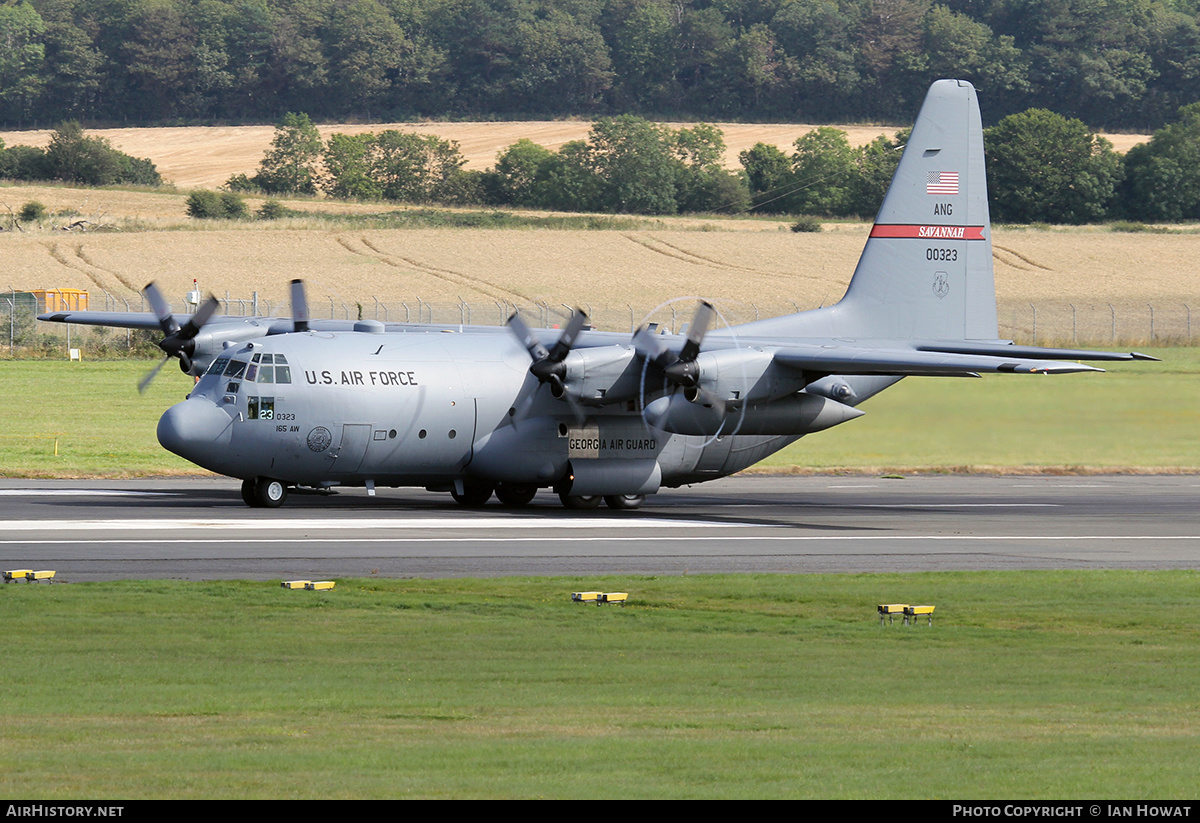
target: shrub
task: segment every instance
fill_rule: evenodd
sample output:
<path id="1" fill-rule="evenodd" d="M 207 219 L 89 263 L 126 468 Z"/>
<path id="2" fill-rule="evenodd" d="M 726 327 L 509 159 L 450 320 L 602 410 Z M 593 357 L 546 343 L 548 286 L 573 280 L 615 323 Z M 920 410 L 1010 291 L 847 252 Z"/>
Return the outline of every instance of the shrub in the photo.
<path id="1" fill-rule="evenodd" d="M 262 220 L 273 220 L 288 216 L 295 213 L 276 200 L 270 199 L 264 202 L 257 211 L 258 218 Z"/>
<path id="2" fill-rule="evenodd" d="M 18 216 L 20 221 L 25 222 L 30 222 L 41 221 L 45 219 L 48 213 L 46 207 L 41 203 L 37 201 L 29 201 L 22 206 Z"/>
<path id="3" fill-rule="evenodd" d="M 187 200 L 187 212 L 190 217 L 201 219 L 242 219 L 248 217 L 248 209 L 243 199 L 237 194 L 230 192 L 220 193 L 207 190 L 198 190 L 191 193 Z"/>
<path id="4" fill-rule="evenodd" d="M 814 233 L 823 231 L 821 220 L 815 216 L 809 215 L 803 215 L 791 227 L 791 231 L 796 232 Z"/>

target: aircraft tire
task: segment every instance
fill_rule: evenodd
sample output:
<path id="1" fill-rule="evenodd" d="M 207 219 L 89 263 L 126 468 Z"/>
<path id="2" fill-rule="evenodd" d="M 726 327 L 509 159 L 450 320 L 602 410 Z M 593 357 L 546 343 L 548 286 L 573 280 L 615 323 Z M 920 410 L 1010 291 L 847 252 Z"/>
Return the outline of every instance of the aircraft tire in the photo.
<path id="1" fill-rule="evenodd" d="M 508 483 L 500 483 L 495 490 L 496 496 L 502 505 L 513 508 L 525 507 L 532 502 L 538 491 L 538 487 L 532 484 Z"/>
<path id="2" fill-rule="evenodd" d="M 280 507 L 286 500 L 288 493 L 287 486 L 281 481 L 264 477 L 260 477 L 255 480 L 254 495 L 260 507 L 275 508 Z"/>
<path id="3" fill-rule="evenodd" d="M 617 510 L 633 510 L 639 508 L 645 501 L 645 495 L 605 495 L 604 500 L 608 507 Z"/>
<path id="4" fill-rule="evenodd" d="M 244 502 L 251 507 L 259 507 L 258 499 L 255 496 L 255 478 L 247 478 L 242 481 L 241 488 L 241 495 Z"/>
<path id="5" fill-rule="evenodd" d="M 599 495 L 591 495 L 583 496 L 560 493 L 559 496 L 562 503 L 566 508 L 580 510 L 596 509 L 604 499 Z"/>
<path id="6" fill-rule="evenodd" d="M 486 504 L 493 494 L 494 488 L 492 484 L 472 482 L 465 482 L 463 486 L 464 490 L 462 494 L 452 490 L 452 497 L 460 505 L 471 508 L 478 508 Z"/>

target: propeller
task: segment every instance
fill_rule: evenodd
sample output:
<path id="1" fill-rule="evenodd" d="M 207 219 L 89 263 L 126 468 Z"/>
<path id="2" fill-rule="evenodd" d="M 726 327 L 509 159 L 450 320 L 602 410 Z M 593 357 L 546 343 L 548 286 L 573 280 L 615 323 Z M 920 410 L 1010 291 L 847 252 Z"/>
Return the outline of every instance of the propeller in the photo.
<path id="1" fill-rule="evenodd" d="M 687 332 L 685 341 L 678 353 L 672 352 L 660 336 L 654 333 L 654 326 L 641 326 L 634 335 L 632 342 L 639 355 L 662 370 L 666 381 L 673 386 L 674 390 L 683 389 L 689 402 L 698 402 L 706 406 L 711 406 L 723 415 L 726 403 L 723 399 L 701 388 L 699 384 L 700 372 L 697 361 L 703 340 L 715 314 L 715 309 L 709 301 L 702 301 L 698 307 Z"/>
<path id="2" fill-rule="evenodd" d="M 510 329 L 526 349 L 533 361 L 528 371 L 542 384 L 549 384 L 553 397 L 567 400 L 578 422 L 582 423 L 586 416 L 566 390 L 565 380 L 567 371 L 565 361 L 572 349 L 578 336 L 588 321 L 587 313 L 576 308 L 561 335 L 552 348 L 548 350 L 525 324 L 518 312 L 514 312 L 507 321 Z M 532 402 L 532 393 L 525 404 Z"/>
<path id="3" fill-rule="evenodd" d="M 142 291 L 149 302 L 165 337 L 157 344 L 165 353 L 164 359 L 139 382 L 138 388 L 140 393 L 144 392 L 167 361 L 173 356 L 179 358 L 181 370 L 186 374 L 190 374 L 193 366 L 192 355 L 195 350 L 195 338 L 203 326 L 208 322 L 219 307 L 219 301 L 211 295 L 198 307 L 196 311 L 181 328 L 171 313 L 169 305 L 162 295 L 156 283 L 152 281 Z"/>

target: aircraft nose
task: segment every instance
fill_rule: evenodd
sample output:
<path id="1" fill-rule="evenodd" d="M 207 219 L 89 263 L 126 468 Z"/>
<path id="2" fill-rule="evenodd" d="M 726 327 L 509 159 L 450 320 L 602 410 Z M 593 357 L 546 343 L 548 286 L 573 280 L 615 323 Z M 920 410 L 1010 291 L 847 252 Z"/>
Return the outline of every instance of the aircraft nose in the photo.
<path id="1" fill-rule="evenodd" d="M 158 440 L 164 448 L 190 461 L 208 468 L 213 458 L 220 454 L 220 447 L 229 443 L 232 419 L 211 401 L 201 398 L 193 398 L 172 406 L 161 416 L 157 429 Z"/>

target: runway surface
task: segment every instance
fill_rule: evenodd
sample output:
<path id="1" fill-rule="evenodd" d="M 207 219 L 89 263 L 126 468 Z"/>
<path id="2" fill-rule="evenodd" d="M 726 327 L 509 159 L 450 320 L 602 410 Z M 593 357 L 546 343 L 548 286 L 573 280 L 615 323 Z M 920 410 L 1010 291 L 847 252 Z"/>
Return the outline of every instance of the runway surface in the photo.
<path id="1" fill-rule="evenodd" d="M 372 498 L 359 488 L 328 496 L 292 494 L 280 510 L 249 509 L 241 500 L 237 480 L 52 481 L 0 480 L 0 568 L 54 569 L 60 582 L 121 579 L 322 579 L 365 576 L 406 577 L 718 573 L 886 572 L 932 570 L 1082 568 L 1145 569 L 1200 568 L 1200 476 L 1013 477 L 923 476 L 902 478 L 747 476 L 659 493 L 637 512 L 564 510 L 555 495 L 543 491 L 527 509 L 511 510 L 492 503 L 480 511 L 460 508 L 448 496 L 414 489 L 381 490 Z"/>

